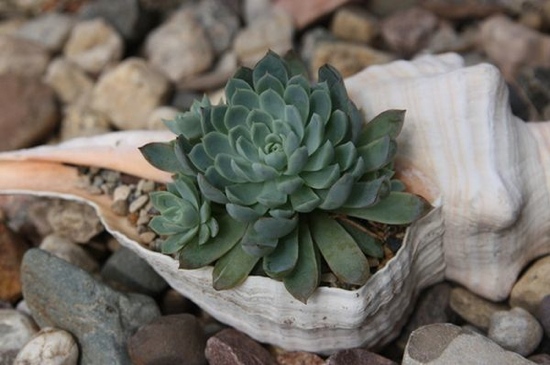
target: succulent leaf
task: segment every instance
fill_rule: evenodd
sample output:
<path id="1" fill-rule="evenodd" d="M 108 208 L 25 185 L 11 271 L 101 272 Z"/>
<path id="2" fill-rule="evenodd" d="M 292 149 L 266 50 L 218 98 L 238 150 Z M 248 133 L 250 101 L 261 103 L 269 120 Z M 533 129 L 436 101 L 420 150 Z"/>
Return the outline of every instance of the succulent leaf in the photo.
<path id="1" fill-rule="evenodd" d="M 361 145 L 365 145 L 375 140 L 387 135 L 392 139 L 395 139 L 401 131 L 403 125 L 405 112 L 404 110 L 391 109 L 383 112 L 379 114 L 366 124 L 361 133 L 358 144 Z"/>
<path id="2" fill-rule="evenodd" d="M 155 167 L 161 170 L 169 172 L 177 172 L 181 169 L 181 165 L 175 154 L 173 144 L 169 143 L 153 142 L 154 143 L 149 143 L 141 147 L 140 150 L 143 155 L 148 162 Z"/>
<path id="3" fill-rule="evenodd" d="M 369 234 L 363 229 L 359 223 L 352 221 L 348 219 L 339 219 L 338 221 L 344 228 L 353 238 L 363 253 L 368 256 L 380 259 L 384 258 L 384 251 L 382 246 L 382 242 L 375 238 Z"/>
<path id="4" fill-rule="evenodd" d="M 279 279 L 284 277 L 290 273 L 294 268 L 298 260 L 299 250 L 299 244 L 298 229 L 296 226 L 293 231 L 281 238 L 275 250 L 270 254 L 263 258 L 263 268 L 268 276 Z"/>
<path id="5" fill-rule="evenodd" d="M 230 251 L 221 257 L 215 264 L 213 272 L 213 287 L 217 290 L 230 289 L 240 284 L 245 280 L 260 258 L 246 253 L 242 245 L 237 244 L 232 247 Z"/>

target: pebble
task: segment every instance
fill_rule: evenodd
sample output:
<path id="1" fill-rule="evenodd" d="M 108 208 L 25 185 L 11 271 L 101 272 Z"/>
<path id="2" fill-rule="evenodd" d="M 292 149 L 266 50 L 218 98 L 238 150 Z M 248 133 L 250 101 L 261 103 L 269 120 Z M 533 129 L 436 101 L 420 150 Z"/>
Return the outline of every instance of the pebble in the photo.
<path id="1" fill-rule="evenodd" d="M 28 247 L 26 242 L 21 236 L 14 232 L 4 223 L 0 221 L 0 300 L 14 303 L 20 298 L 22 293 L 20 271 L 21 262 L 24 254 Z"/>
<path id="2" fill-rule="evenodd" d="M 544 296 L 539 305 L 536 317 L 537 317 L 540 323 L 543 327 L 545 333 L 548 338 L 550 338 L 550 294 Z"/>
<path id="3" fill-rule="evenodd" d="M 173 120 L 180 112 L 179 110 L 173 107 L 169 106 L 161 106 L 154 109 L 149 115 L 147 119 L 146 125 L 146 129 L 153 130 L 164 130 L 167 128 L 163 121 L 166 120 Z"/>
<path id="4" fill-rule="evenodd" d="M 5 365 L 11 365 L 21 348 L 31 339 L 34 334 L 38 331 L 35 324 L 30 317 L 13 309 L 0 309 L 0 364 Z"/>
<path id="5" fill-rule="evenodd" d="M 262 346 L 243 333 L 231 328 L 228 328 L 221 331 L 209 338 L 206 345 L 205 354 L 209 365 L 278 365 L 273 356 Z"/>
<path id="6" fill-rule="evenodd" d="M 515 307 L 508 311 L 500 311 L 493 313 L 490 319 L 490 325 L 488 331 L 488 337 L 504 348 L 517 353 L 523 356 L 528 356 L 535 350 L 542 340 L 543 334 L 543 330 L 541 326 L 533 316 L 523 308 Z"/>
<path id="7" fill-rule="evenodd" d="M 65 14 L 53 12 L 41 14 L 36 17 L 27 22 L 15 32 L 15 36 L 38 43 L 53 54 L 61 51 L 68 37 L 74 23 L 74 20 L 72 16 Z"/>
<path id="8" fill-rule="evenodd" d="M 494 312 L 509 309 L 504 305 L 490 302 L 476 295 L 461 287 L 452 288 L 450 299 L 450 306 L 454 312 L 455 312 L 469 323 L 485 331 L 487 331 L 490 325 L 490 319 Z"/>
<path id="9" fill-rule="evenodd" d="M 237 57 L 233 51 L 228 51 L 220 56 L 214 67 L 208 71 L 199 75 L 190 77 L 178 83 L 175 87 L 187 90 L 214 90 L 222 88 L 230 77 L 231 78 L 236 71 L 238 67 Z"/>
<path id="10" fill-rule="evenodd" d="M 71 104 L 75 102 L 91 92 L 94 82 L 91 77 L 86 74 L 84 70 L 74 63 L 69 61 L 63 57 L 58 57 L 51 62 L 48 67 L 44 79 L 44 81 L 54 89 L 58 97 L 62 102 Z"/>
<path id="11" fill-rule="evenodd" d="M 201 0 L 194 9 L 197 19 L 205 31 L 214 53 L 217 57 L 229 49 L 232 44 L 234 38 L 240 27 L 240 21 L 238 16 L 224 0 Z"/>
<path id="12" fill-rule="evenodd" d="M 382 356 L 364 349 L 356 348 L 358 349 L 343 350 L 337 352 L 329 357 L 326 362 L 326 365 L 398 365 L 397 363 Z"/>
<path id="13" fill-rule="evenodd" d="M 405 10 L 411 7 L 418 5 L 420 2 L 420 0 L 369 0 L 365 5 L 369 12 L 381 18 L 386 17 L 398 11 Z"/>
<path id="14" fill-rule="evenodd" d="M 104 281 L 117 288 L 123 289 L 125 291 L 130 291 L 152 296 L 156 296 L 165 290 L 168 286 L 165 280 L 151 268 L 148 263 L 128 248 L 121 248 L 110 256 L 102 267 L 101 276 Z"/>
<path id="15" fill-rule="evenodd" d="M 45 139 L 55 128 L 58 124 L 58 114 L 54 91 L 48 86 L 36 79 L 19 76 L 11 73 L 0 74 L 0 111 L 0 131 L 0 150 L 10 150 L 28 147 L 37 142 Z M 0 58 L 2 58 L 2 52 L 0 52 Z"/>
<path id="16" fill-rule="evenodd" d="M 292 48 L 292 42 L 294 31 L 293 21 L 290 15 L 283 10 L 277 9 L 266 14 L 239 31 L 233 43 L 233 48 L 237 57 L 241 63 L 247 66 L 252 66 L 258 62 L 266 53 L 269 50 L 282 55 Z"/>
<path id="17" fill-rule="evenodd" d="M 276 354 L 276 360 L 279 365 L 325 365 L 325 361 L 319 356 L 313 353 L 304 352 L 298 351 L 292 352 L 284 352 Z"/>
<path id="18" fill-rule="evenodd" d="M 33 364 L 50 365 L 77 365 L 79 353 L 78 346 L 71 334 L 63 330 L 52 328 L 45 328 L 36 333 L 32 338 L 20 351 L 15 359 L 13 365 L 29 365 Z"/>
<path id="19" fill-rule="evenodd" d="M 445 323 L 443 324 L 434 324 L 422 327 L 412 333 L 404 353 L 402 365 L 450 365 L 494 364 L 505 365 L 527 365 L 532 363 L 519 354 L 505 350 L 486 337 L 471 331 L 465 330 L 453 324 Z"/>
<path id="20" fill-rule="evenodd" d="M 153 23 L 153 19 L 150 13 L 143 10 L 140 4 L 139 0 L 96 0 L 92 2 L 86 2 L 79 12 L 80 19 L 92 19 L 99 18 L 103 19 L 116 29 L 119 34 L 127 41 L 132 44 L 138 43 L 144 37 L 146 33 L 151 27 Z"/>
<path id="21" fill-rule="evenodd" d="M 113 27 L 104 20 L 99 18 L 76 23 L 71 32 L 68 40 L 64 48 L 64 54 L 67 59 L 81 67 L 85 71 L 94 75 L 98 74 L 108 66 L 116 64 L 122 57 L 124 50 L 123 40 Z"/>
<path id="22" fill-rule="evenodd" d="M 43 238 L 39 248 L 48 252 L 88 272 L 93 273 L 99 271 L 99 265 L 97 261 L 79 245 L 66 238 L 53 234 L 51 234 Z"/>
<path id="23" fill-rule="evenodd" d="M 137 332 L 128 340 L 128 349 L 130 357 L 134 364 L 144 364 L 167 365 L 177 364 L 196 365 L 205 365 L 207 364 L 204 352 L 206 344 L 206 337 L 202 328 L 198 320 L 192 314 L 178 314 L 159 317 L 151 322 L 139 328 Z"/>
<path id="24" fill-rule="evenodd" d="M 159 309 L 152 298 L 139 294 L 123 294 L 108 287 L 83 270 L 72 265 L 40 249 L 30 249 L 24 256 L 22 270 L 24 296 L 36 322 L 42 327 L 54 327 L 63 329 L 73 334 L 80 346 L 81 355 L 80 360 L 81 365 L 97 364 L 130 363 L 130 359 L 125 345 L 127 340 L 137 329 L 160 315 Z"/>
<path id="25" fill-rule="evenodd" d="M 63 114 L 63 118 L 61 122 L 60 135 L 61 140 L 66 140 L 78 137 L 83 137 L 96 135 L 106 133 L 112 131 L 110 121 L 105 115 L 90 108 L 87 104 L 88 98 L 84 98 L 73 104 L 67 105 L 64 109 Z"/>
<path id="26" fill-rule="evenodd" d="M 149 199 L 148 195 L 142 195 L 138 197 L 135 200 L 130 203 L 129 210 L 130 213 L 134 213 L 136 212 L 145 206 L 149 200 Z"/>
<path id="27" fill-rule="evenodd" d="M 405 57 L 411 57 L 427 45 L 430 39 L 434 34 L 438 24 L 438 19 L 434 14 L 427 10 L 421 8 L 416 7 L 398 12 L 385 19 L 381 25 L 381 36 L 389 48 L 395 52 Z"/>
<path id="28" fill-rule="evenodd" d="M 145 43 L 144 50 L 147 59 L 150 63 L 164 74 L 167 78 L 176 83 L 184 79 L 201 73 L 209 69 L 212 65 L 214 61 L 214 52 L 205 30 L 195 16 L 195 14 L 189 7 L 176 12 L 165 22 L 148 34 Z"/>
<path id="29" fill-rule="evenodd" d="M 544 297 L 550 294 L 550 256 L 546 256 L 534 262 L 520 278 L 516 283 L 512 289 L 509 302 L 512 307 L 522 307 L 534 315 L 536 315 L 540 304 Z"/>
<path id="30" fill-rule="evenodd" d="M 378 19 L 363 8 L 356 5 L 350 5 L 342 7 L 336 11 L 332 18 L 330 29 L 333 34 L 340 39 L 348 41 L 352 41 L 371 44 L 379 32 L 379 26 Z"/>
<path id="31" fill-rule="evenodd" d="M 270 0 L 243 0 L 242 3 L 243 3 L 242 8 L 243 6 L 242 13 L 243 17 L 246 24 L 249 25 L 261 18 L 272 11 L 272 5 Z"/>
<path id="32" fill-rule="evenodd" d="M 536 354 L 538 355 L 533 355 L 528 358 L 528 360 L 532 361 L 533 363 L 545 365 L 550 365 L 550 354 Z"/>
<path id="33" fill-rule="evenodd" d="M 450 2 L 447 0 L 422 0 L 421 5 L 425 8 L 433 12 L 439 16 L 450 19 L 461 19 L 484 18 L 494 14 L 501 13 L 505 10 L 504 1 L 500 0 L 454 0 Z"/>
<path id="34" fill-rule="evenodd" d="M 125 130 L 146 128 L 149 114 L 166 100 L 170 86 L 168 80 L 141 58 L 128 58 L 111 70 L 102 75 L 95 86 L 93 91 L 91 104 L 92 108 L 107 115 L 117 129 Z"/>
<path id="35" fill-rule="evenodd" d="M 79 243 L 87 243 L 91 238 L 104 231 L 104 228 L 98 216 L 93 208 L 86 204 L 78 202 L 65 200 L 60 200 L 53 203 L 47 214 L 47 218 L 53 230 L 57 235 L 68 238 L 70 240 Z"/>
<path id="36" fill-rule="evenodd" d="M 136 189 L 136 193 L 141 194 L 147 194 L 151 192 L 155 189 L 155 182 L 151 180 L 144 179 L 140 179 L 137 184 Z"/>
<path id="37" fill-rule="evenodd" d="M 42 76 L 46 70 L 50 57 L 46 48 L 32 41 L 19 38 L 19 37 L 7 35 L 0 35 L 0 74 L 10 73 L 13 76 L 18 75 L 33 78 L 38 78 Z"/>
<path id="38" fill-rule="evenodd" d="M 394 59 L 392 55 L 367 46 L 360 45 L 350 42 L 336 41 L 334 42 L 321 42 L 316 46 L 312 56 L 310 71 L 312 75 L 317 75 L 317 70 L 323 65 L 327 63 L 331 64 L 340 72 L 343 77 L 347 77 L 353 75 L 367 67 L 372 65 L 388 63 Z"/>

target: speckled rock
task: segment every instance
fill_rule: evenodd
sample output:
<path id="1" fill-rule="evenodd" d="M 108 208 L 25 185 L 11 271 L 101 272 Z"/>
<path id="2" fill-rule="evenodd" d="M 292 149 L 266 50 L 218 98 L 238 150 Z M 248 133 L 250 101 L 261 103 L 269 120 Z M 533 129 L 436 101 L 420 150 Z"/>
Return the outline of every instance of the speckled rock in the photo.
<path id="1" fill-rule="evenodd" d="M 78 347 L 76 342 L 70 333 L 59 329 L 51 328 L 44 328 L 32 337 L 19 352 L 13 364 L 14 365 L 30 365 L 34 364 L 49 365 L 77 365 L 79 353 Z"/>
<path id="2" fill-rule="evenodd" d="M 198 3 L 195 9 L 196 18 L 201 24 L 209 40 L 215 55 L 221 55 L 231 46 L 232 42 L 240 27 L 240 21 L 238 16 L 230 7 L 225 0 L 203 0 Z"/>
<path id="3" fill-rule="evenodd" d="M 457 287 L 451 291 L 450 302 L 451 309 L 469 323 L 485 331 L 488 330 L 492 314 L 498 311 L 507 310 L 508 308 L 504 305 L 490 302 L 476 295 L 461 287 Z"/>
<path id="4" fill-rule="evenodd" d="M 0 221 L 0 300 L 6 301 L 14 303 L 21 297 L 21 289 L 20 268 L 22 259 L 25 252 L 28 248 L 27 243 L 19 235 L 14 232 L 4 223 Z"/>
<path id="5" fill-rule="evenodd" d="M 130 364 L 130 359 L 125 345 L 127 340 L 137 329 L 160 315 L 159 309 L 152 298 L 138 294 L 123 294 L 115 291 L 94 278 L 88 273 L 40 249 L 30 249 L 25 255 L 22 267 L 22 275 L 24 296 L 36 322 L 42 327 L 54 327 L 66 330 L 74 335 L 80 346 L 81 353 L 80 364 L 84 365 L 97 364 Z"/>
<path id="6" fill-rule="evenodd" d="M 368 12 L 362 7 L 354 5 L 348 5 L 337 10 L 333 16 L 330 27 L 332 33 L 338 38 L 343 40 L 360 42 L 370 44 L 379 33 L 379 26 L 378 19 Z"/>
<path id="7" fill-rule="evenodd" d="M 143 326 L 132 336 L 128 342 L 128 350 L 131 358 L 134 364 L 144 364 L 167 365 L 177 364 L 196 365 L 207 365 L 204 351 L 206 344 L 206 337 L 202 328 L 198 320 L 192 314 L 179 314 L 159 317 L 148 324 Z"/>
<path id="8" fill-rule="evenodd" d="M 146 128 L 149 114 L 163 103 L 169 91 L 170 86 L 167 79 L 141 58 L 128 58 L 110 71 L 102 75 L 93 90 L 91 106 L 96 110 L 101 112 L 108 116 L 116 128 L 124 130 Z"/>
<path id="9" fill-rule="evenodd" d="M 17 354 L 20 350 L 32 337 L 38 330 L 30 317 L 13 309 L 0 309 L 0 365 L 12 365 Z"/>
<path id="10" fill-rule="evenodd" d="M 77 243 L 73 242 L 66 238 L 53 234 L 44 237 L 39 247 L 41 249 L 51 253 L 60 258 L 91 273 L 99 271 L 99 265 L 97 261 Z"/>
<path id="11" fill-rule="evenodd" d="M 371 352 L 367 350 L 358 348 L 359 349 L 355 349 L 343 350 L 338 352 L 330 356 L 327 360 L 326 365 L 398 365 L 395 362 L 375 353 Z"/>
<path id="12" fill-rule="evenodd" d="M 510 305 L 524 308 L 532 314 L 536 315 L 541 301 L 545 296 L 550 295 L 550 256 L 547 256 L 534 262 L 520 278 L 513 287 L 510 296 Z"/>
<path id="13" fill-rule="evenodd" d="M 45 47 L 49 52 L 57 52 L 62 49 L 68 37 L 74 22 L 73 16 L 61 13 L 51 12 L 38 15 L 36 18 L 30 20 L 15 32 L 15 36 L 35 42 Z"/>
<path id="14" fill-rule="evenodd" d="M 516 352 L 523 356 L 528 356 L 535 350 L 542 340 L 543 334 L 543 330 L 541 326 L 533 316 L 523 308 L 515 307 L 508 311 L 500 311 L 493 313 L 490 319 L 490 324 L 488 332 L 488 337 L 504 348 Z"/>
<path id="15" fill-rule="evenodd" d="M 62 57 L 58 57 L 52 61 L 49 65 L 44 78 L 44 81 L 54 89 L 59 99 L 65 103 L 73 103 L 92 91 L 94 81 L 80 67 L 73 63 Z"/>
<path id="16" fill-rule="evenodd" d="M 224 329 L 208 339 L 205 352 L 209 365 L 277 365 L 276 361 L 266 349 L 246 335 L 234 329 Z"/>
<path id="17" fill-rule="evenodd" d="M 77 243 L 86 243 L 92 238 L 104 230 L 104 229 L 94 209 L 90 206 L 83 203 L 63 200 L 58 200 L 50 208 L 47 214 L 48 221 L 56 234 L 60 236 L 65 237 Z"/>
<path id="18" fill-rule="evenodd" d="M 188 77 L 199 74 L 210 68 L 214 60 L 214 53 L 206 32 L 200 23 L 196 18 L 192 9 L 186 8 L 176 12 L 165 22 L 148 34 L 145 43 L 144 51 L 149 62 L 173 82 L 178 82 Z"/>
<path id="19" fill-rule="evenodd" d="M 19 75 L 29 77 L 41 77 L 47 68 L 50 56 L 46 48 L 32 41 L 19 38 L 15 36 L 5 35 L 0 35 L 0 74 L 7 73 L 14 75 Z"/>
<path id="20" fill-rule="evenodd" d="M 12 72 L 0 75 L 0 119 L 0 151 L 29 147 L 35 143 L 42 141 L 55 129 L 59 122 L 54 90 L 37 79 L 19 76 Z M 4 53 L 0 50 L 0 60 Z"/>
<path id="21" fill-rule="evenodd" d="M 481 335 L 448 323 L 446 324 L 435 324 L 422 327 L 412 333 L 404 353 L 402 365 L 484 365 L 488 364 L 511 365 L 528 365 L 532 363 L 520 355 L 503 349 L 492 341 Z"/>
<path id="22" fill-rule="evenodd" d="M 108 66 L 116 63 L 121 59 L 124 49 L 123 41 L 121 37 L 112 26 L 102 19 L 93 19 L 79 22 L 73 27 L 68 40 L 64 48 L 64 54 L 67 59 L 73 62 L 89 73 L 94 74 L 98 74 Z"/>

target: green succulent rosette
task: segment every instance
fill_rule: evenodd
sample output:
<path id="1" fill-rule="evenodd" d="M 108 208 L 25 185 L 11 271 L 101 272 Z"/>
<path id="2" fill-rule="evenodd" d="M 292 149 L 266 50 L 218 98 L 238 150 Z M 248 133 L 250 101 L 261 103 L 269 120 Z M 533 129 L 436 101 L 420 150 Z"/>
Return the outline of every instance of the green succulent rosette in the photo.
<path id="1" fill-rule="evenodd" d="M 348 96 L 342 78 L 333 67 L 326 65 L 319 70 L 317 83 L 311 84 L 295 63 L 289 63 L 270 51 L 253 69 L 242 67 L 225 86 L 225 102 L 212 106 L 207 98 L 194 102 L 190 110 L 165 123 L 178 138 L 169 143 L 152 143 L 140 149 L 148 161 L 160 169 L 174 173 L 174 183 L 168 186 L 168 191 L 153 194 L 153 203 L 160 213 L 151 223 L 151 228 L 166 237 L 162 250 L 168 253 L 178 253 L 181 268 L 194 268 L 214 263 L 214 286 L 218 289 L 230 288 L 242 282 L 260 262 L 263 273 L 283 282 L 292 295 L 305 302 L 319 284 L 322 259 L 341 282 L 357 285 L 363 285 L 371 274 L 366 256 L 383 257 L 381 243 L 361 227 L 361 219 L 388 224 L 409 224 L 429 210 L 429 204 L 419 196 L 403 192 L 403 184 L 393 178 L 393 162 L 397 149 L 396 138 L 402 128 L 404 111 L 390 110 L 382 113 L 368 123 Z"/>

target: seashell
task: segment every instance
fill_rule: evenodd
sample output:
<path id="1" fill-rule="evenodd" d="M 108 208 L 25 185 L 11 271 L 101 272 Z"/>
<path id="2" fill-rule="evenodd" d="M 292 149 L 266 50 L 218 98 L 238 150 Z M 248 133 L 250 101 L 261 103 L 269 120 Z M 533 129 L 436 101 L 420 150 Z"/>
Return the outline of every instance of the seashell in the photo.
<path id="1" fill-rule="evenodd" d="M 123 244 L 148 261 L 172 286 L 219 320 L 233 326 L 260 341 L 274 344 L 288 349 L 326 353 L 357 346 L 375 347 L 387 343 L 398 335 L 419 292 L 446 277 L 489 299 L 500 300 L 507 296 L 520 270 L 535 257 L 550 252 L 550 245 L 547 238 L 549 215 L 544 209 L 549 199 L 547 190 L 550 174 L 540 167 L 549 160 L 550 127 L 548 123 L 526 124 L 511 114 L 505 85 L 496 68 L 487 64 L 465 68 L 459 55 L 449 54 L 438 56 L 425 56 L 410 62 L 400 61 L 385 65 L 373 66 L 346 80 L 350 95 L 369 118 L 388 108 L 407 109 L 405 125 L 400 137 L 400 152 L 397 163 L 399 174 L 410 190 L 424 196 L 435 206 L 431 212 L 408 228 L 403 245 L 397 254 L 361 288 L 353 291 L 324 287 L 319 288 L 305 305 L 290 296 L 281 283 L 264 277 L 250 277 L 236 289 L 218 292 L 211 288 L 211 267 L 195 270 L 178 270 L 178 262 L 169 257 L 149 250 L 138 243 L 136 231 L 128 222 L 110 211 L 108 197 L 91 195 L 77 188 L 77 168 L 62 163 L 105 167 L 165 182 L 169 176 L 153 169 L 145 163 L 136 148 L 149 141 L 173 139 L 169 133 L 123 132 L 71 141 L 63 144 L 0 154 L 0 192 L 57 196 L 84 201 L 95 207 L 107 229 Z"/>

